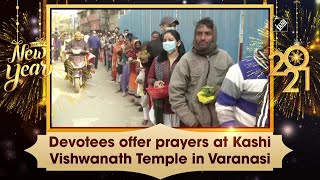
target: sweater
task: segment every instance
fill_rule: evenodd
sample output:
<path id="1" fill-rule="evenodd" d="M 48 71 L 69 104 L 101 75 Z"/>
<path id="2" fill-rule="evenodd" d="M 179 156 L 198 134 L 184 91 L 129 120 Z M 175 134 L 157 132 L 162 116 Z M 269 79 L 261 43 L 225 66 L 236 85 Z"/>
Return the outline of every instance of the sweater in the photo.
<path id="1" fill-rule="evenodd" d="M 251 127 L 254 127 L 256 124 L 256 114 L 259 104 L 258 99 L 262 92 L 264 87 L 267 82 L 267 76 L 259 65 L 253 57 L 240 61 L 239 63 L 232 66 L 227 73 L 222 85 L 216 104 L 216 109 L 219 122 L 221 126 Z"/>

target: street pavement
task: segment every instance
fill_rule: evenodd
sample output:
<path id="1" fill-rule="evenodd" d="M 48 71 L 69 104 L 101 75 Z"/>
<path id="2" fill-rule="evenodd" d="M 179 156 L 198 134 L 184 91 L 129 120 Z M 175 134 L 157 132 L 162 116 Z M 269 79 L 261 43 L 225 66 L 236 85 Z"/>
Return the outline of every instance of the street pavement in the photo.
<path id="1" fill-rule="evenodd" d="M 122 97 L 122 93 L 116 93 L 117 89 L 117 84 L 111 80 L 111 71 L 107 72 L 106 67 L 103 62 L 99 62 L 98 68 L 95 73 L 92 74 L 93 78 L 87 81 L 87 86 L 81 89 L 80 93 L 76 93 L 71 83 L 65 79 L 64 64 L 60 60 L 54 62 L 53 66 L 51 90 L 51 100 L 52 104 L 51 108 L 52 120 L 51 118 L 52 127 L 144 127 L 141 123 L 143 120 L 143 112 L 138 112 L 139 106 L 134 105 L 129 96 Z"/>

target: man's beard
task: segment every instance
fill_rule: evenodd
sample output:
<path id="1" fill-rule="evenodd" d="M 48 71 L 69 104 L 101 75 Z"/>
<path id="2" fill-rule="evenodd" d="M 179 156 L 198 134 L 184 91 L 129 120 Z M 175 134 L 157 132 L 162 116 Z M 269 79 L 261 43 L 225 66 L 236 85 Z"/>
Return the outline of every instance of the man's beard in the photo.
<path id="1" fill-rule="evenodd" d="M 212 42 L 208 43 L 202 44 L 201 40 L 198 44 L 197 42 L 198 47 L 202 49 L 208 49 L 210 46 Z"/>

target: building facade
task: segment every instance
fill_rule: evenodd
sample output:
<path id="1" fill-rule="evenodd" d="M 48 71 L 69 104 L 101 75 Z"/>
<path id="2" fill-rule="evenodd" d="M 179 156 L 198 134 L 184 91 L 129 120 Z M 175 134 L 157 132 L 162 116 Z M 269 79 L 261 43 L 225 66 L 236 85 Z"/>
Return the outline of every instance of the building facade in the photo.
<path id="1" fill-rule="evenodd" d="M 51 34 L 55 33 L 56 32 L 60 34 L 63 33 L 69 33 L 73 34 L 78 28 L 79 26 L 78 22 L 79 22 L 76 10 L 54 10 L 52 11 L 51 24 Z"/>
<path id="2" fill-rule="evenodd" d="M 89 10 L 82 10 L 78 11 L 79 23 L 79 30 L 83 33 L 89 33 L 93 31 L 100 32 L 104 32 L 108 30 L 114 30 L 114 28 L 118 26 L 119 19 L 120 17 L 124 12 L 123 10 L 112 10 L 91 9 Z"/>

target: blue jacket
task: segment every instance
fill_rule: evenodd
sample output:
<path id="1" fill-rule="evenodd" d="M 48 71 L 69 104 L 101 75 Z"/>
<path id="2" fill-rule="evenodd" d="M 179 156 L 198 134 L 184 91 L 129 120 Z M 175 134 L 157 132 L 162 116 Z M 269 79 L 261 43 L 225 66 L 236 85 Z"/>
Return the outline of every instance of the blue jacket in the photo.
<path id="1" fill-rule="evenodd" d="M 98 36 L 94 35 L 92 35 L 88 40 L 88 44 L 90 48 L 95 48 L 93 49 L 100 48 L 101 47 L 100 38 Z"/>

